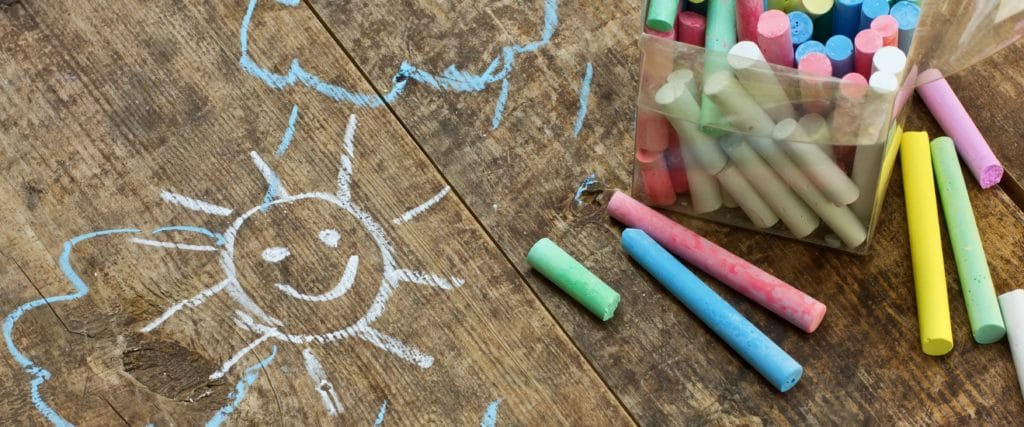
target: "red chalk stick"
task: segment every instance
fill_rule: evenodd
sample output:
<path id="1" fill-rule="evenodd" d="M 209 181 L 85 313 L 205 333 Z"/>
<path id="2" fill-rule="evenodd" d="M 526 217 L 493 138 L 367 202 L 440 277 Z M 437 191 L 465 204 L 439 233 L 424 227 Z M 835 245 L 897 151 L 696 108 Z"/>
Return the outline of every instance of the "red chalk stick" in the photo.
<path id="1" fill-rule="evenodd" d="M 870 25 L 870 29 L 874 30 L 880 33 L 883 39 L 883 46 L 898 46 L 899 24 L 897 20 L 892 15 L 883 15 L 873 19 Z"/>
<path id="2" fill-rule="evenodd" d="M 769 10 L 760 16 L 757 27 L 758 31 L 758 43 L 767 61 L 771 63 L 790 67 L 794 67 L 794 51 L 790 29 L 790 22 L 788 17 L 784 12 L 777 10 Z"/>
<path id="3" fill-rule="evenodd" d="M 869 28 L 858 33 L 854 40 L 855 50 L 855 71 L 866 78 L 870 78 L 872 71 L 872 62 L 874 54 L 884 45 L 882 34 Z"/>
<path id="4" fill-rule="evenodd" d="M 665 150 L 669 146 L 670 138 L 671 126 L 667 119 L 659 113 L 645 109 L 639 109 L 637 115 L 636 132 L 635 137 L 636 149 L 641 150 L 659 152 Z"/>
<path id="5" fill-rule="evenodd" d="M 644 193 L 653 205 L 660 206 L 667 206 L 673 204 L 676 200 L 676 196 L 667 166 L 662 152 L 638 150 L 636 154 L 636 158 L 640 172 Z"/>
<path id="6" fill-rule="evenodd" d="M 737 31 L 739 41 L 758 41 L 758 22 L 761 15 L 764 11 L 764 4 L 763 0 L 737 0 L 736 7 Z"/>
<path id="7" fill-rule="evenodd" d="M 681 150 L 678 138 L 674 130 L 670 130 L 671 134 L 669 141 L 669 147 L 665 152 L 665 159 L 673 186 L 676 193 L 688 193 L 689 189 L 689 185 L 684 162 L 681 154 Z"/>
<path id="8" fill-rule="evenodd" d="M 801 96 L 803 103 L 805 112 L 823 114 L 829 107 L 830 102 L 827 83 L 823 80 L 810 78 L 805 78 L 800 80 Z M 831 60 L 823 53 L 814 52 L 805 56 L 800 62 L 798 68 L 801 73 L 807 75 L 828 78 L 832 76 Z"/>
<path id="9" fill-rule="evenodd" d="M 690 11 L 684 11 L 678 15 L 676 28 L 678 41 L 697 46 L 704 47 L 706 36 L 706 19 L 703 15 Z"/>
<path id="10" fill-rule="evenodd" d="M 610 200 L 607 208 L 609 215 L 629 227 L 642 229 L 665 248 L 692 265 L 702 270 L 806 332 L 813 332 L 820 324 L 827 310 L 825 305 L 797 289 L 648 207 L 620 192 L 616 192 Z"/>
<path id="11" fill-rule="evenodd" d="M 669 31 L 660 31 L 654 30 L 645 26 L 644 29 L 644 33 L 655 36 L 661 38 L 671 40 L 675 40 L 677 32 L 676 27 Z"/>

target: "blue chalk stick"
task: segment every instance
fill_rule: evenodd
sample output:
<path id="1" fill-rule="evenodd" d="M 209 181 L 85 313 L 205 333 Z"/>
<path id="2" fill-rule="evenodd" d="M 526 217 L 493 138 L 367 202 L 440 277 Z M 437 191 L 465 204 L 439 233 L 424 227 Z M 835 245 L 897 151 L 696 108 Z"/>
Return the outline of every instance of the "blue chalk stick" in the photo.
<path id="1" fill-rule="evenodd" d="M 810 40 L 813 34 L 813 22 L 809 15 L 803 12 L 797 11 L 788 13 L 793 46 L 798 46 Z"/>
<path id="2" fill-rule="evenodd" d="M 837 0 L 833 9 L 833 30 L 834 34 L 843 35 L 853 40 L 860 29 L 861 13 L 863 0 Z"/>
<path id="3" fill-rule="evenodd" d="M 825 46 L 826 53 L 832 65 L 833 76 L 840 78 L 854 70 L 854 45 L 850 38 L 843 35 L 833 35 L 827 42 Z"/>
<path id="4" fill-rule="evenodd" d="M 782 392 L 786 392 L 796 385 L 803 373 L 803 367 L 704 283 L 642 230 L 636 229 L 625 229 L 622 235 L 622 246 L 630 255 L 637 262 L 663 285 L 692 312 L 766 379 Z"/>
<path id="5" fill-rule="evenodd" d="M 872 21 L 876 18 L 883 15 L 889 14 L 890 9 L 889 0 L 864 0 L 861 9 L 860 30 L 869 28 Z"/>
<path id="6" fill-rule="evenodd" d="M 898 44 L 900 49 L 907 53 L 909 52 L 914 34 L 919 22 L 921 14 L 920 6 L 910 1 L 900 1 L 893 6 L 890 13 L 897 21 L 899 25 L 899 40 Z"/>
<path id="7" fill-rule="evenodd" d="M 811 53 L 817 52 L 818 53 L 826 54 L 826 46 L 819 42 L 815 40 L 811 40 L 804 43 L 798 46 L 795 52 L 795 60 L 798 67 L 800 62 L 805 56 Z"/>

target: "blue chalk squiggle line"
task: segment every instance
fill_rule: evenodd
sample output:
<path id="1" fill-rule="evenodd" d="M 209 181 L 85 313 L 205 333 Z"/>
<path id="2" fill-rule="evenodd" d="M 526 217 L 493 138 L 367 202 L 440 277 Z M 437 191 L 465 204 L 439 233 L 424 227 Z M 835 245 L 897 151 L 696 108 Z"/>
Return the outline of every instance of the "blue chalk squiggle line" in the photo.
<path id="1" fill-rule="evenodd" d="M 581 87 L 579 101 L 579 108 L 574 129 L 574 137 L 578 137 L 579 134 L 582 128 L 587 114 L 588 102 L 593 74 L 594 73 L 592 63 L 587 63 L 584 76 Z"/>
<path id="2" fill-rule="evenodd" d="M 51 378 L 51 373 L 42 367 L 36 364 L 17 348 L 13 340 L 13 329 L 17 321 L 27 312 L 45 305 L 52 303 L 69 301 L 81 298 L 88 294 L 89 287 L 74 270 L 70 263 L 70 255 L 75 245 L 84 241 L 103 236 L 121 234 L 140 233 L 139 229 L 110 229 L 84 234 L 73 238 L 65 242 L 63 251 L 59 259 L 59 267 L 74 287 L 75 293 L 34 300 L 19 306 L 5 317 L 2 329 L 6 346 L 11 355 L 24 370 L 32 377 L 30 381 L 31 391 L 31 399 L 37 411 L 56 426 L 72 426 L 69 422 L 63 418 L 43 400 L 40 391 L 40 387 L 43 383 Z"/>
<path id="3" fill-rule="evenodd" d="M 373 425 L 375 427 L 379 427 L 383 425 L 384 420 L 387 410 L 388 403 L 386 399 L 381 406 L 378 413 L 377 417 Z"/>
<path id="4" fill-rule="evenodd" d="M 492 120 L 492 129 L 500 125 L 508 98 L 509 86 L 508 78 L 514 66 L 517 55 L 536 51 L 550 42 L 558 23 L 557 0 L 544 0 L 544 22 L 540 39 L 526 44 L 517 44 L 503 47 L 499 56 L 493 58 L 483 73 L 476 74 L 458 69 L 453 63 L 437 76 L 403 61 L 392 78 L 392 88 L 380 98 L 376 93 L 357 93 L 340 86 L 328 83 L 303 68 L 297 58 L 293 58 L 287 74 L 277 74 L 257 64 L 249 54 L 249 29 L 257 0 L 250 1 L 240 27 L 240 65 L 243 70 L 273 88 L 280 89 L 298 84 L 304 85 L 336 101 L 350 103 L 360 107 L 373 108 L 381 107 L 385 103 L 392 103 L 401 96 L 410 80 L 424 84 L 436 90 L 462 93 L 483 91 L 490 84 L 501 81 L 502 85 Z M 276 0 L 282 5 L 295 6 L 300 3 L 295 0 Z"/>
<path id="5" fill-rule="evenodd" d="M 272 363 L 277 353 L 277 346 L 274 346 L 270 355 L 266 358 L 247 368 L 244 372 L 243 376 L 235 386 L 235 391 L 228 395 L 234 399 L 229 404 L 219 409 L 210 420 L 206 423 L 206 427 L 216 427 L 221 425 L 238 407 L 243 401 L 251 385 L 258 379 L 260 370 Z"/>
<path id="6" fill-rule="evenodd" d="M 299 109 L 297 105 L 294 105 L 289 118 L 288 124 L 281 141 L 276 151 L 275 155 L 279 158 L 283 156 L 290 145 L 295 131 L 295 127 L 298 117 Z"/>

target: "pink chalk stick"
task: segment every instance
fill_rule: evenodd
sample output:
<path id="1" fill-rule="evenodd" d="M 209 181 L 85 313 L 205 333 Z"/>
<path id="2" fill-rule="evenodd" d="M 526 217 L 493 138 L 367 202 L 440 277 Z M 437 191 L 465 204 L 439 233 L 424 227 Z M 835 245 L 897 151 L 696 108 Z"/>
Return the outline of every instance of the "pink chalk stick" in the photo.
<path id="1" fill-rule="evenodd" d="M 638 150 L 636 154 L 636 158 L 640 172 L 640 176 L 643 186 L 644 193 L 653 205 L 660 206 L 665 206 L 672 205 L 676 200 L 676 196 L 667 166 L 662 152 L 657 152 Z"/>
<path id="2" fill-rule="evenodd" d="M 773 312 L 809 334 L 816 330 L 822 321 L 827 309 L 824 304 L 679 224 L 620 192 L 616 192 L 612 197 L 607 208 L 609 215 L 629 227 L 642 229 L 665 248 L 684 260 L 711 275 L 743 295 Z"/>
<path id="3" fill-rule="evenodd" d="M 661 31 L 654 30 L 645 26 L 644 29 L 644 33 L 661 38 L 672 40 L 676 40 L 677 31 L 675 27 L 670 31 L 665 32 Z"/>
<path id="4" fill-rule="evenodd" d="M 866 78 L 870 78 L 872 71 L 872 62 L 874 55 L 884 44 L 882 34 L 869 28 L 858 33 L 854 40 L 855 50 L 854 64 L 856 72 L 860 74 Z"/>
<path id="5" fill-rule="evenodd" d="M 649 90 L 652 94 L 665 83 L 667 76 L 673 71 L 674 65 L 674 59 L 672 55 L 665 55 L 656 50 L 655 51 L 644 55 L 642 67 L 643 73 L 641 84 L 643 88 Z M 676 33 L 674 29 L 668 32 L 662 32 L 653 30 L 645 27 L 644 32 L 649 35 L 660 38 L 670 40 L 675 40 Z"/>
<path id="6" fill-rule="evenodd" d="M 985 139 L 948 83 L 938 70 L 931 69 L 921 73 L 920 80 L 930 82 L 917 87 L 917 92 L 921 96 L 931 112 L 947 135 L 953 139 L 958 153 L 967 165 L 983 189 L 987 189 L 1001 182 L 1004 171 L 1003 167 L 992 151 Z"/>
<path id="7" fill-rule="evenodd" d="M 790 67 L 794 67 L 794 51 L 790 29 L 790 22 L 788 17 L 784 12 L 777 10 L 769 10 L 761 15 L 758 22 L 758 43 L 767 61 L 771 63 Z"/>
<path id="8" fill-rule="evenodd" d="M 833 114 L 833 136 L 839 143 L 848 145 L 835 145 L 833 149 L 836 157 L 836 162 L 847 175 L 851 174 L 857 146 L 850 145 L 856 141 L 862 103 L 866 96 L 869 88 L 868 79 L 854 71 L 842 77 L 839 87 L 840 95 L 836 103 L 836 108 Z"/>
<path id="9" fill-rule="evenodd" d="M 877 31 L 883 37 L 883 46 L 898 46 L 899 24 L 897 20 L 892 15 L 883 15 L 873 19 L 870 25 L 870 29 Z"/>
<path id="10" fill-rule="evenodd" d="M 688 179 L 683 158 L 682 158 L 680 145 L 678 137 L 675 133 L 674 128 L 669 131 L 672 133 L 669 140 L 669 146 L 665 153 L 665 159 L 673 186 L 676 193 L 688 193 L 689 189 Z"/>
<path id="11" fill-rule="evenodd" d="M 670 137 L 672 130 L 671 125 L 666 118 L 659 113 L 641 108 L 637 113 L 637 118 L 635 138 L 636 148 L 639 150 L 659 152 L 668 148 L 670 141 Z"/>
<path id="12" fill-rule="evenodd" d="M 764 4 L 763 0 L 737 0 L 736 5 L 737 33 L 739 41 L 758 41 L 758 22 L 761 15 L 764 11 Z"/>
<path id="13" fill-rule="evenodd" d="M 677 23 L 676 28 L 678 41 L 697 46 L 704 47 L 706 38 L 706 19 L 703 15 L 690 11 L 684 11 L 677 16 Z"/>
<path id="14" fill-rule="evenodd" d="M 828 89 L 829 87 L 824 79 L 832 77 L 832 68 L 830 59 L 823 53 L 814 52 L 807 55 L 801 60 L 798 66 L 798 70 L 804 75 L 811 76 L 808 78 L 801 78 L 800 85 L 804 108 L 807 113 L 816 113 L 823 114 L 829 107 L 831 98 Z"/>

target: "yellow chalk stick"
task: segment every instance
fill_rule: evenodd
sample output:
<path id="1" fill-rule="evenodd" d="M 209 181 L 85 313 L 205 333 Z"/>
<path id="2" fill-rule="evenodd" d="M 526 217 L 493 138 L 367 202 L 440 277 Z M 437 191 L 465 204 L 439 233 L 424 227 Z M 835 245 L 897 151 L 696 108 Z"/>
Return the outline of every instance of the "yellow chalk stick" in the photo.
<path id="1" fill-rule="evenodd" d="M 926 132 L 905 132 L 902 137 L 900 152 L 903 175 L 907 215 L 914 277 L 921 345 L 925 354 L 935 356 L 946 355 L 953 347 L 950 313 L 943 258 L 937 202 L 930 151 L 930 141 Z"/>

